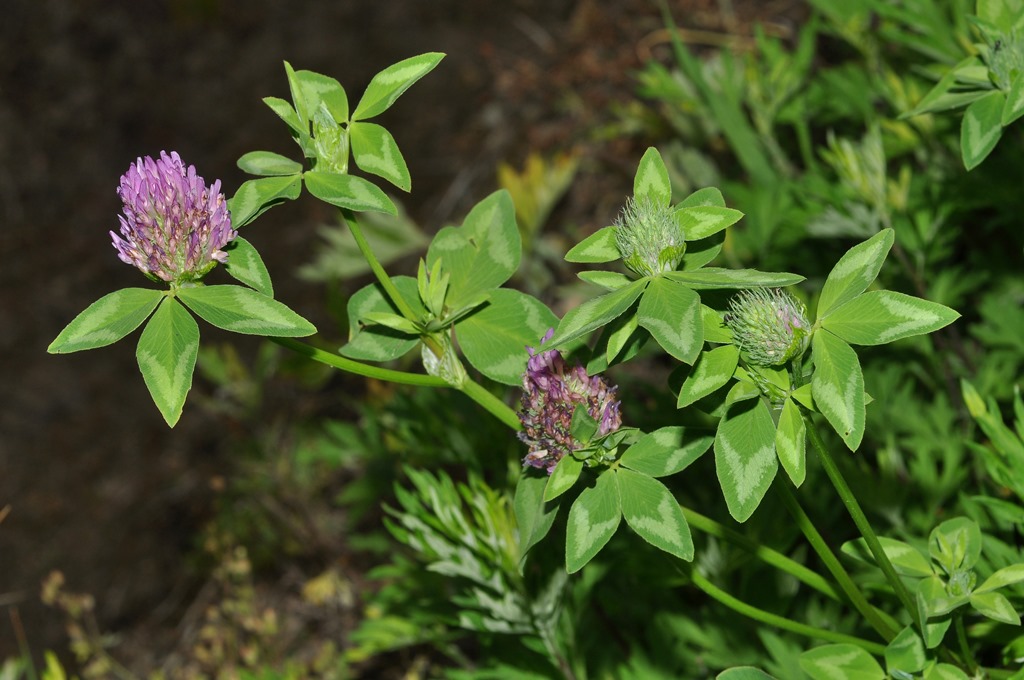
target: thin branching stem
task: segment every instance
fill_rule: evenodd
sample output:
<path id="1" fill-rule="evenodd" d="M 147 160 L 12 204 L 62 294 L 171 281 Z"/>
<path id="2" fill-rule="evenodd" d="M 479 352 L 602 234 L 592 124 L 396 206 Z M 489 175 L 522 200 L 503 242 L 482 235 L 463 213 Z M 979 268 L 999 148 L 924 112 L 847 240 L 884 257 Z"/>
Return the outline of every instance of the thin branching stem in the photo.
<path id="1" fill-rule="evenodd" d="M 853 644 L 876 656 L 883 656 L 886 649 L 884 645 L 853 636 L 811 626 L 760 609 L 742 601 L 717 587 L 702 575 L 693 565 L 686 564 L 684 568 L 693 584 L 706 594 L 725 606 L 747 617 L 764 624 L 799 634 L 810 638 L 823 640 L 828 642 Z"/>
<path id="2" fill-rule="evenodd" d="M 835 580 L 848 600 L 887 643 L 894 638 L 899 627 L 883 618 L 883 614 L 869 603 L 861 590 L 854 582 L 801 506 L 789 486 L 787 480 L 782 480 L 776 486 L 787 509 L 804 535 Z"/>
<path id="3" fill-rule="evenodd" d="M 917 629 L 923 632 L 923 623 L 918 609 L 909 591 L 895 570 L 865 514 L 819 434 L 808 411 L 803 411 L 807 431 L 811 442 L 825 471 L 866 543 L 869 550 L 882 571 L 897 597 L 908 613 Z"/>

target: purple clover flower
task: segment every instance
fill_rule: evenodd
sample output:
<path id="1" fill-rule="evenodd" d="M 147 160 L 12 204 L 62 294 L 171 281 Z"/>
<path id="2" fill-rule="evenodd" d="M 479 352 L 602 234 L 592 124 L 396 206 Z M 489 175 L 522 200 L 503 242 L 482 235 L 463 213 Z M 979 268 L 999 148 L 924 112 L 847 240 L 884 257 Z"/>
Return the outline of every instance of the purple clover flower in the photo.
<path id="1" fill-rule="evenodd" d="M 544 469 L 550 474 L 559 460 L 568 453 L 581 447 L 580 443 L 572 437 L 570 429 L 573 414 L 577 405 L 585 406 L 587 413 L 599 422 L 598 435 L 605 435 L 618 429 L 621 425 L 620 403 L 613 398 L 618 387 L 610 386 L 600 376 L 588 376 L 584 367 L 578 364 L 570 369 L 557 349 L 538 352 L 528 347 L 530 355 L 523 378 L 523 393 L 519 415 L 524 428 L 518 437 L 529 446 L 529 452 L 524 459 L 524 465 Z M 542 343 L 550 339 L 555 331 L 551 328 L 542 339 Z"/>
<path id="2" fill-rule="evenodd" d="M 123 216 L 119 216 L 120 235 L 110 231 L 114 246 L 121 260 L 136 267 L 150 278 L 169 282 L 173 286 L 199 280 L 217 264 L 226 262 L 228 254 L 222 250 L 238 234 L 232 228 L 230 215 L 218 180 L 208 187 L 192 165 L 186 166 L 176 152 L 162 152 L 158 161 L 151 157 L 139 158 L 121 178 L 117 192 L 123 203 Z"/>

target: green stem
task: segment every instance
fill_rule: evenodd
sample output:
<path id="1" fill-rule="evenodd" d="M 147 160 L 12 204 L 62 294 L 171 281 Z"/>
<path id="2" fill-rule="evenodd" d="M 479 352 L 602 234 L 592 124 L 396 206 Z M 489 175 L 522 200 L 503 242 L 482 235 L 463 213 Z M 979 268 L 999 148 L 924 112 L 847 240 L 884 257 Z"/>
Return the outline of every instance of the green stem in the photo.
<path id="1" fill-rule="evenodd" d="M 467 378 L 460 390 L 493 415 L 511 428 L 516 431 L 522 430 L 522 425 L 516 412 L 497 397 L 478 383 Z"/>
<path id="2" fill-rule="evenodd" d="M 963 622 L 963 614 L 958 612 L 954 616 L 954 625 L 959 646 L 961 650 L 961 657 L 968 666 L 968 670 L 972 675 L 978 667 L 977 662 L 971 650 L 966 634 Z"/>
<path id="3" fill-rule="evenodd" d="M 343 221 L 349 228 L 361 253 L 366 260 L 373 273 L 402 316 L 411 321 L 417 322 L 421 321 L 401 294 L 374 254 L 362 231 L 362 229 L 351 210 L 341 209 L 341 217 Z"/>
<path id="4" fill-rule="evenodd" d="M 720 603 L 741 614 L 762 623 L 812 638 L 837 643 L 853 644 L 876 656 L 883 656 L 885 651 L 884 645 L 856 637 L 803 624 L 757 608 L 738 599 L 720 589 L 700 574 L 698 570 L 690 565 L 686 565 L 691 582 L 705 593 Z"/>
<path id="5" fill-rule="evenodd" d="M 842 596 L 831 583 L 814 571 L 776 551 L 761 544 L 719 523 L 684 506 L 680 506 L 689 525 L 705 533 L 727 541 L 749 552 L 766 563 L 787 573 L 814 589 L 832 599 L 840 601 Z"/>
<path id="6" fill-rule="evenodd" d="M 383 368 L 353 360 L 320 349 L 301 341 L 291 338 L 271 337 L 273 342 L 306 357 L 337 369 L 372 378 L 403 384 L 427 387 L 450 387 L 449 383 L 438 377 Z M 521 430 L 522 426 L 515 411 L 490 392 L 474 381 L 468 379 L 460 390 L 494 416 L 514 430 Z"/>
<path id="7" fill-rule="evenodd" d="M 872 607 L 860 589 L 854 582 L 814 525 L 810 518 L 802 508 L 785 479 L 776 485 L 784 503 L 800 529 L 844 593 L 850 602 L 887 643 L 893 639 L 899 626 L 894 627 L 882 617 L 879 611 Z"/>
<path id="8" fill-rule="evenodd" d="M 809 413 L 802 409 L 810 440 L 818 455 L 824 469 L 876 561 L 896 595 L 910 616 L 918 631 L 924 631 L 919 611 L 912 597 L 887 556 L 867 518 L 844 478 L 835 461 L 828 451 Z"/>
<path id="9" fill-rule="evenodd" d="M 317 348 L 304 342 L 291 338 L 271 337 L 270 340 L 290 350 L 331 367 L 362 376 L 403 384 L 431 387 L 449 387 L 448 383 L 441 378 L 428 375 L 394 370 L 379 367 L 349 359 Z"/>

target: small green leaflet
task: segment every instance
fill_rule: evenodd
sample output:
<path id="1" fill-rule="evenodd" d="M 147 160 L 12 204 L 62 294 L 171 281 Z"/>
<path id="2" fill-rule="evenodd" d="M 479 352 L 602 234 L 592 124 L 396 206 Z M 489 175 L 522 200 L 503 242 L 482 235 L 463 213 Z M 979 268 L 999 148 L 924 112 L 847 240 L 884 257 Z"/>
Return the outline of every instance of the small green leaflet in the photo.
<path id="1" fill-rule="evenodd" d="M 276 97 L 266 97 L 262 100 L 273 112 L 285 122 L 296 136 L 300 136 L 304 134 L 308 138 L 308 122 L 304 125 L 300 122 L 298 114 L 292 105 L 286 100 Z"/>
<path id="2" fill-rule="evenodd" d="M 990 619 L 1011 625 L 1020 626 L 1021 622 L 1020 618 L 1011 602 L 1003 594 L 996 592 L 987 592 L 985 593 L 972 593 L 969 600 L 972 607 L 977 611 Z"/>
<path id="3" fill-rule="evenodd" d="M 157 290 L 134 288 L 126 288 L 106 295 L 93 303 L 79 314 L 64 328 L 46 350 L 53 354 L 63 354 L 106 346 L 119 340 L 138 328 L 150 315 L 164 297 L 164 293 Z"/>
<path id="4" fill-rule="evenodd" d="M 852 644 L 831 644 L 818 647 L 802 653 L 799 659 L 800 668 L 814 680 L 880 680 L 885 680 L 888 676 L 875 659 L 866 651 Z"/>
<path id="5" fill-rule="evenodd" d="M 557 464 L 549 477 L 543 493 L 543 498 L 545 502 L 553 500 L 568 490 L 576 483 L 583 469 L 583 462 L 570 455 L 565 455 Z"/>
<path id="6" fill-rule="evenodd" d="M 541 473 L 526 471 L 521 475 L 517 484 L 513 500 L 513 508 L 518 529 L 518 542 L 520 553 L 520 569 L 527 553 L 532 547 L 546 536 L 552 525 L 557 513 L 557 505 L 553 505 L 551 509 L 546 510 L 543 498 L 544 489 L 548 482 L 548 476 Z"/>
<path id="7" fill-rule="evenodd" d="M 666 207 L 670 205 L 672 192 L 668 172 L 662 157 L 656 148 L 649 146 L 640 162 L 634 180 L 633 196 L 636 201 L 647 199 L 658 205 Z"/>
<path id="8" fill-rule="evenodd" d="M 589 300 L 567 312 L 557 327 L 555 334 L 546 345 L 553 347 L 563 345 L 605 325 L 627 311 L 646 288 L 650 279 L 642 279 L 633 282 L 629 285 L 599 297 Z"/>
<path id="9" fill-rule="evenodd" d="M 585 282 L 592 283 L 608 290 L 616 290 L 625 286 L 634 281 L 622 273 L 610 271 L 589 270 L 577 272 L 577 277 Z"/>
<path id="10" fill-rule="evenodd" d="M 822 326 L 850 344 L 863 345 L 879 345 L 908 337 L 932 332 L 945 326 L 960 317 L 957 312 L 943 305 L 893 291 L 872 291 L 862 294 L 833 309 L 822 322 Z"/>
<path id="11" fill-rule="evenodd" d="M 601 339 L 605 341 L 604 359 L 606 366 L 611 364 L 627 345 L 638 327 L 637 314 L 629 314 L 618 317 L 608 324 L 602 333 Z"/>
<path id="12" fill-rule="evenodd" d="M 231 214 L 232 226 L 237 229 L 251 222 L 271 208 L 285 201 L 297 199 L 301 192 L 301 180 L 299 174 L 290 176 L 265 177 L 244 182 L 228 202 L 228 208 Z"/>
<path id="13" fill-rule="evenodd" d="M 820 294 L 817 310 L 817 319 L 822 320 L 835 308 L 862 293 L 875 279 L 894 241 L 894 230 L 885 229 L 846 252 L 836 264 L 828 276 Z"/>
<path id="14" fill-rule="evenodd" d="M 661 277 L 655 277 L 649 283 L 640 302 L 637 314 L 638 323 L 648 330 L 663 349 L 678 360 L 692 365 L 699 355 L 704 343 L 703 324 L 700 305 L 700 297 L 692 289 Z"/>
<path id="15" fill-rule="evenodd" d="M 1002 114 L 1006 99 L 1003 91 L 995 90 L 969 105 L 964 114 L 961 127 L 961 150 L 963 163 L 967 170 L 971 170 L 979 165 L 994 149 L 1002 135 Z"/>
<path id="16" fill-rule="evenodd" d="M 879 541 L 885 554 L 892 564 L 897 573 L 903 576 L 918 578 L 933 576 L 934 572 L 928 560 L 919 550 L 904 542 L 882 536 Z M 869 564 L 876 564 L 875 560 L 864 539 L 860 538 L 843 544 L 840 550 L 845 554 Z"/>
<path id="17" fill-rule="evenodd" d="M 887 646 L 884 653 L 886 664 L 890 674 L 896 670 L 909 674 L 917 673 L 923 669 L 927 663 L 926 648 L 923 640 L 912 626 L 906 626 Z"/>
<path id="18" fill-rule="evenodd" d="M 678 207 L 674 214 L 676 222 L 682 227 L 687 242 L 707 238 L 723 230 L 739 221 L 743 216 L 742 212 L 724 207 L 710 206 Z"/>
<path id="19" fill-rule="evenodd" d="M 228 258 L 225 268 L 229 275 L 265 295 L 272 298 L 274 293 L 270 275 L 260 255 L 251 243 L 241 237 L 236 237 L 224 249 L 228 254 Z"/>
<path id="20" fill-rule="evenodd" d="M 677 401 L 677 408 L 683 408 L 711 394 L 726 385 L 734 373 L 738 364 L 739 350 L 733 345 L 725 345 L 702 353 L 681 386 Z"/>
<path id="21" fill-rule="evenodd" d="M 664 273 L 662 276 L 685 285 L 696 290 L 715 289 L 738 289 L 760 287 L 784 287 L 804 281 L 804 277 L 795 274 L 785 273 L 762 272 L 757 270 L 744 269 L 702 268 L 691 271 L 675 271 Z"/>
<path id="22" fill-rule="evenodd" d="M 275 337 L 300 337 L 314 334 L 316 330 L 314 326 L 280 302 L 251 289 L 233 285 L 216 285 L 177 289 L 177 297 L 195 313 L 209 323 L 223 329 L 239 333 Z"/>
<path id="23" fill-rule="evenodd" d="M 719 424 L 714 444 L 717 475 L 731 516 L 739 522 L 745 522 L 757 508 L 775 477 L 778 467 L 778 460 L 774 449 L 775 426 L 767 406 L 761 398 L 734 403 Z"/>
<path id="24" fill-rule="evenodd" d="M 649 476 L 620 467 L 614 474 L 618 485 L 622 514 L 629 526 L 648 543 L 686 561 L 693 561 L 694 548 L 690 531 L 679 504 L 665 485 Z"/>
<path id="25" fill-rule="evenodd" d="M 348 343 L 338 350 L 341 355 L 354 359 L 366 361 L 389 361 L 404 355 L 413 349 L 419 341 L 418 337 L 407 335 L 379 325 L 366 325 L 366 314 L 377 313 L 398 313 L 398 309 L 385 294 L 379 283 L 373 283 L 364 287 L 350 297 L 347 308 L 347 312 L 350 336 Z M 416 279 L 408 276 L 396 276 L 391 279 L 403 299 L 410 304 L 417 315 L 425 315 L 426 311 L 420 301 Z"/>
<path id="26" fill-rule="evenodd" d="M 805 423 L 798 407 L 792 399 L 786 399 L 779 417 L 775 439 L 775 447 L 780 462 L 795 486 L 800 487 L 805 479 L 806 471 L 806 436 Z"/>
<path id="27" fill-rule="evenodd" d="M 139 341 L 136 354 L 141 373 L 152 398 L 168 425 L 173 427 L 180 417 L 186 396 L 192 385 L 192 378 L 197 357 L 200 337 L 197 323 L 178 301 L 167 297 L 145 327 Z"/>
<path id="28" fill-rule="evenodd" d="M 713 343 L 725 344 L 734 342 L 731 330 L 725 325 L 723 314 L 702 304 L 701 310 L 705 337 L 705 341 Z"/>
<path id="29" fill-rule="evenodd" d="M 344 89 L 337 80 L 331 77 L 308 70 L 293 71 L 286 61 L 286 70 L 288 74 L 293 96 L 300 96 L 301 102 L 295 102 L 303 111 L 307 120 L 311 120 L 322 102 L 334 120 L 340 123 L 348 120 L 349 110 L 347 96 Z"/>
<path id="30" fill-rule="evenodd" d="M 706 187 L 693 192 L 679 203 L 676 208 L 681 209 L 704 206 L 725 207 L 725 202 L 720 190 L 714 187 Z"/>
<path id="31" fill-rule="evenodd" d="M 1019 73 L 1013 78 L 1010 89 L 1006 92 L 1006 101 L 1001 116 L 1001 124 L 1004 128 L 1019 119 L 1024 113 L 1024 74 Z"/>
<path id="32" fill-rule="evenodd" d="M 266 151 L 254 151 L 245 154 L 238 159 L 237 164 L 240 169 L 249 174 L 261 176 L 287 176 L 299 174 L 302 170 L 301 164 L 277 153 Z"/>
<path id="33" fill-rule="evenodd" d="M 605 546 L 617 529 L 621 518 L 621 508 L 619 495 L 614 473 L 607 471 L 598 477 L 595 485 L 584 490 L 577 498 L 570 509 L 566 531 L 566 569 L 569 574 L 579 571 Z"/>
<path id="34" fill-rule="evenodd" d="M 452 309 L 459 309 L 483 293 L 498 287 L 509 279 L 516 271 L 521 261 L 521 239 L 515 220 L 515 213 L 510 194 L 504 190 L 499 190 L 480 201 L 468 214 L 461 227 L 444 227 L 435 236 L 428 249 L 426 263 L 429 269 L 440 259 L 444 271 L 450 275 L 446 305 Z"/>
<path id="35" fill-rule="evenodd" d="M 371 80 L 352 114 L 352 121 L 364 120 L 374 117 L 388 109 L 409 87 L 436 67 L 445 55 L 441 53 L 425 53 L 399 62 L 386 68 L 375 75 Z"/>
<path id="36" fill-rule="evenodd" d="M 350 175 L 315 171 L 308 171 L 303 175 L 305 184 L 310 193 L 329 204 L 359 212 L 374 211 L 397 216 L 397 209 L 391 200 L 375 185 L 364 179 Z"/>
<path id="37" fill-rule="evenodd" d="M 931 558 L 943 567 L 947 574 L 959 569 L 971 568 L 979 561 L 982 550 L 982 533 L 978 524 L 968 517 L 955 517 L 944 521 L 932 530 L 929 537 L 928 547 Z"/>
<path id="38" fill-rule="evenodd" d="M 517 290 L 501 288 L 493 291 L 487 303 L 457 323 L 454 327 L 459 345 L 467 361 L 488 378 L 507 385 L 520 385 L 528 358 L 527 346 L 539 349 L 541 340 L 547 330 L 557 325 L 558 319 L 550 309 L 538 300 Z"/>
<path id="39" fill-rule="evenodd" d="M 736 667 L 728 669 L 720 673 L 716 676 L 715 680 L 776 680 L 776 678 L 755 667 L 744 666 L 742 667 Z"/>
<path id="40" fill-rule="evenodd" d="M 812 380 L 813 401 L 817 409 L 821 412 L 851 450 L 855 451 L 860 445 L 865 430 L 865 401 L 863 376 L 857 355 L 847 343 L 825 330 L 818 330 L 812 337 L 812 354 L 814 365 Z"/>
<path id="41" fill-rule="evenodd" d="M 380 125 L 366 122 L 353 122 L 349 128 L 352 152 L 356 164 L 361 170 L 381 177 L 407 192 L 411 190 L 411 177 L 405 161 L 391 133 Z"/>
<path id="42" fill-rule="evenodd" d="M 622 466 L 651 477 L 663 477 L 678 473 L 694 462 L 710 448 L 715 438 L 708 433 L 681 426 L 670 426 L 661 428 L 643 436 L 623 453 L 619 461 Z"/>
<path id="43" fill-rule="evenodd" d="M 981 585 L 974 589 L 974 593 L 978 594 L 995 590 L 1010 585 L 1024 581 L 1024 564 L 1015 564 L 998 570 L 985 580 Z"/>
<path id="44" fill-rule="evenodd" d="M 567 262 L 580 263 L 600 263 L 618 260 L 622 256 L 616 244 L 616 226 L 606 226 L 587 237 L 568 251 L 564 257 Z"/>
<path id="45" fill-rule="evenodd" d="M 972 680 L 966 673 L 956 666 L 946 663 L 940 663 L 925 671 L 923 676 L 923 680 Z"/>

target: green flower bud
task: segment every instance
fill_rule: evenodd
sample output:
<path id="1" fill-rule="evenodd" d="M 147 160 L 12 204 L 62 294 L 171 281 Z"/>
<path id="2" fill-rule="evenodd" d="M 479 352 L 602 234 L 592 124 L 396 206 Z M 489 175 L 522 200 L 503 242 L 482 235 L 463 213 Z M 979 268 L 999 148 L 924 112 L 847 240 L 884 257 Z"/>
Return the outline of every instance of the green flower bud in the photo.
<path id="1" fill-rule="evenodd" d="M 803 353 L 809 341 L 811 327 L 807 319 L 804 305 L 782 289 L 755 288 L 742 291 L 729 301 L 730 312 L 725 317 L 726 324 L 732 332 L 735 343 L 750 364 L 760 366 L 776 366 L 781 365 Z"/>
<path id="2" fill-rule="evenodd" d="M 685 233 L 675 219 L 672 207 L 660 205 L 649 198 L 645 197 L 639 201 L 630 198 L 616 222 L 616 244 L 625 265 L 640 277 L 650 276 L 676 269 L 685 253 Z"/>

